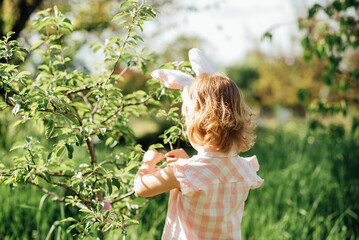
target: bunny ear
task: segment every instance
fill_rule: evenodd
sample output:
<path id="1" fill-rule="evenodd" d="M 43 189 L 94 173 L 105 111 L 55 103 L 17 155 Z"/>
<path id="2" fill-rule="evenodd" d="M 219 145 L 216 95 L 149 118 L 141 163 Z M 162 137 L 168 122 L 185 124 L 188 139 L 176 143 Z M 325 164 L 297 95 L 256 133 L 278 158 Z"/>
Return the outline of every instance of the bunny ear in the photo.
<path id="1" fill-rule="evenodd" d="M 167 88 L 175 89 L 179 89 L 181 90 L 186 86 L 190 85 L 194 78 L 191 76 L 178 70 L 158 69 L 151 73 L 151 75 L 154 79 L 158 80 L 164 84 Z"/>
<path id="2" fill-rule="evenodd" d="M 195 72 L 196 76 L 201 75 L 199 74 L 206 73 L 213 74 L 217 72 L 215 68 L 203 54 L 199 49 L 195 48 L 194 48 L 189 51 L 189 59 L 191 63 L 193 71 Z"/>

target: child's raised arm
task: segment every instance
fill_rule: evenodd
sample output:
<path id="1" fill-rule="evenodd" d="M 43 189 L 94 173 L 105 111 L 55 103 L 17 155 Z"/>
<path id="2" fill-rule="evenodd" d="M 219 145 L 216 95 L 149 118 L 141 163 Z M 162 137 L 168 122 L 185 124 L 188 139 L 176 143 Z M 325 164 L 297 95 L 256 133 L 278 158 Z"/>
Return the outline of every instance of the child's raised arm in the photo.
<path id="1" fill-rule="evenodd" d="M 163 154 L 158 152 L 155 150 L 150 150 L 145 153 L 142 164 L 137 173 L 135 178 L 134 187 L 135 192 L 140 196 L 145 197 L 151 197 L 170 190 L 176 188 L 180 188 L 180 184 L 177 180 L 174 174 L 172 166 L 167 166 L 166 168 L 156 171 L 156 164 L 165 158 Z"/>

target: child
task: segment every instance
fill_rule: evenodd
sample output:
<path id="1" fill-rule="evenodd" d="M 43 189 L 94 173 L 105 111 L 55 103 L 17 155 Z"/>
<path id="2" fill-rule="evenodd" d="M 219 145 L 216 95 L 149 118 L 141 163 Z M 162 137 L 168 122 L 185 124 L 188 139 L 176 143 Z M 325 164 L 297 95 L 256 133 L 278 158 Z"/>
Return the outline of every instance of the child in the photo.
<path id="1" fill-rule="evenodd" d="M 138 195 L 148 197 L 170 191 L 167 216 L 162 239 L 241 239 L 241 222 L 246 198 L 250 189 L 258 188 L 264 182 L 256 173 L 259 167 L 256 157 L 246 158 L 239 157 L 237 153 L 246 151 L 253 145 L 255 137 L 253 132 L 254 126 L 251 118 L 252 114 L 246 106 L 241 92 L 234 82 L 222 74 L 208 74 L 208 66 L 198 72 L 198 68 L 192 56 L 191 64 L 198 76 L 186 86 L 180 85 L 184 82 L 188 83 L 188 79 L 181 82 L 177 71 L 175 79 L 162 70 L 157 78 L 164 82 L 166 86 L 175 86 L 180 89 L 184 86 L 182 113 L 185 117 L 186 131 L 191 144 L 199 153 L 190 159 L 184 150 L 178 149 L 169 152 L 165 155 L 154 150 L 147 151 L 135 179 L 135 190 Z M 166 158 L 169 165 L 163 169 L 156 171 L 156 164 Z M 197 49 L 195 60 L 204 57 Z M 203 58 L 198 63 L 203 66 Z"/>

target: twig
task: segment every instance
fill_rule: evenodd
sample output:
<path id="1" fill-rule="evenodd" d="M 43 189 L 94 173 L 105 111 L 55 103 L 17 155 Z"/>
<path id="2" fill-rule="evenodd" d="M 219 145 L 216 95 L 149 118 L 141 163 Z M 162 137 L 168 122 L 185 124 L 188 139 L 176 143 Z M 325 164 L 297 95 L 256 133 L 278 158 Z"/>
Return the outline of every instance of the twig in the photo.
<path id="1" fill-rule="evenodd" d="M 94 147 L 93 148 L 93 144 L 90 138 L 88 137 L 87 136 L 85 140 L 86 144 L 86 145 L 90 155 L 91 164 L 94 165 L 97 161 L 97 159 Z"/>
<path id="2" fill-rule="evenodd" d="M 98 100 L 96 103 L 94 108 L 93 106 L 88 99 L 89 94 L 84 95 L 82 92 L 78 92 L 77 95 L 79 95 L 84 101 L 90 109 L 91 110 L 90 115 L 89 121 L 92 123 L 94 122 L 94 114 L 96 113 L 98 106 Z"/>
<path id="3" fill-rule="evenodd" d="M 141 101 L 133 103 L 121 104 L 123 105 L 119 106 L 117 110 L 112 114 L 104 120 L 99 123 L 103 124 L 112 118 L 116 115 L 123 109 L 126 107 L 131 106 L 143 104 L 147 102 L 149 100 L 155 96 L 153 95 L 149 95 L 147 98 Z"/>
<path id="4" fill-rule="evenodd" d="M 65 198 L 64 197 L 60 198 L 55 195 L 56 194 L 43 187 L 32 182 L 26 182 L 33 185 L 37 187 L 44 192 L 50 196 L 52 197 L 50 198 L 54 201 L 65 202 Z"/>
<path id="5" fill-rule="evenodd" d="M 50 172 L 49 174 L 50 176 L 65 177 L 72 177 L 75 175 L 71 174 L 67 174 L 59 172 Z"/>
<path id="6" fill-rule="evenodd" d="M 76 191 L 67 185 L 62 183 L 54 182 L 50 180 L 45 176 L 39 173 L 35 173 L 35 175 L 43 179 L 47 182 L 54 185 L 59 186 L 68 190 L 73 194 L 77 196 L 87 207 L 87 208 L 92 209 L 92 207 L 89 201 L 85 199 Z"/>
<path id="7" fill-rule="evenodd" d="M 111 161 L 104 161 L 98 164 L 100 165 L 97 166 L 101 166 L 105 164 L 116 164 Z"/>
<path id="8" fill-rule="evenodd" d="M 94 115 L 96 112 L 98 108 L 99 102 L 100 101 L 96 101 L 95 106 L 92 110 L 90 114 L 90 122 L 92 122 L 93 124 L 94 120 Z"/>
<path id="9" fill-rule="evenodd" d="M 28 149 L 28 151 L 29 153 L 33 164 L 36 165 L 36 164 L 34 160 L 34 155 L 32 153 L 30 149 Z"/>
<path id="10" fill-rule="evenodd" d="M 108 78 L 105 80 L 98 81 L 92 84 L 75 90 L 71 90 L 66 92 L 66 96 L 68 96 L 72 94 L 85 91 L 102 84 L 109 80 L 110 80 L 116 69 L 116 67 L 118 63 L 121 58 L 125 48 L 126 44 L 131 32 L 133 27 L 132 26 L 134 24 L 134 20 L 137 16 L 137 15 L 133 18 L 131 26 L 128 28 L 128 31 L 126 37 L 123 42 L 120 53 L 116 61 Z M 127 72 L 127 68 L 125 68 L 125 71 L 122 71 L 120 77 L 126 70 Z"/>
<path id="11" fill-rule="evenodd" d="M 86 96 L 81 92 L 79 92 L 76 94 L 83 98 L 84 101 L 90 109 L 92 109 L 92 105 L 89 101 L 86 94 Z"/>
<path id="12" fill-rule="evenodd" d="M 132 191 L 123 195 L 116 199 L 112 200 L 111 204 L 113 204 L 122 200 L 134 194 L 135 192 L 133 189 Z"/>

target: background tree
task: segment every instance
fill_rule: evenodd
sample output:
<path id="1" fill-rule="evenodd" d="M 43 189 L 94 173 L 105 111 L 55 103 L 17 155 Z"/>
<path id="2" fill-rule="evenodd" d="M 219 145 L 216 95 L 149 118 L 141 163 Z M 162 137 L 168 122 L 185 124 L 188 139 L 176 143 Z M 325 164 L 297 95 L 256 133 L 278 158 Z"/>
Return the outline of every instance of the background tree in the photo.
<path id="1" fill-rule="evenodd" d="M 332 116 L 340 114 L 346 116 L 349 108 L 355 110 L 350 112 L 353 116 L 352 127 L 352 133 L 355 138 L 359 140 L 359 124 L 357 108 L 359 101 L 359 64 L 358 51 L 359 41 L 358 37 L 359 33 L 359 20 L 358 16 L 359 6 L 359 2 L 355 0 L 334 0 L 322 5 L 317 3 L 308 9 L 308 14 L 306 18 L 302 18 L 298 19 L 299 29 L 305 34 L 301 42 L 303 49 L 303 57 L 306 62 L 313 64 L 313 59 L 316 58 L 323 62 L 324 68 L 321 77 L 322 83 L 317 92 L 313 92 L 311 88 L 300 88 L 297 93 L 299 102 L 306 106 L 312 118 L 311 127 L 313 128 L 327 126 L 330 132 L 343 136 L 344 132 L 344 128 L 343 123 L 323 121 L 322 116 Z M 272 32 L 266 32 L 263 37 L 271 38 Z"/>
<path id="2" fill-rule="evenodd" d="M 305 32 L 305 36 L 302 41 L 302 45 L 304 50 L 304 59 L 308 62 L 314 57 L 322 59 L 326 62 L 322 76 L 323 88 L 326 89 L 326 93 L 311 101 L 308 107 L 309 112 L 313 113 L 328 114 L 335 114 L 340 113 L 346 115 L 349 108 L 357 106 L 359 102 L 359 61 L 358 54 L 359 40 L 357 36 L 359 35 L 359 20 L 358 16 L 359 6 L 359 1 L 343 1 L 335 0 L 326 5 L 314 4 L 308 11 L 308 18 L 299 20 L 299 28 Z M 359 140 L 358 116 L 356 111 L 353 121 L 353 133 Z M 298 92 L 300 99 L 305 102 L 305 98 L 311 96 L 306 89 L 302 89 Z M 334 131 L 341 132 L 343 127 L 339 125 L 332 124 L 330 128 Z"/>

